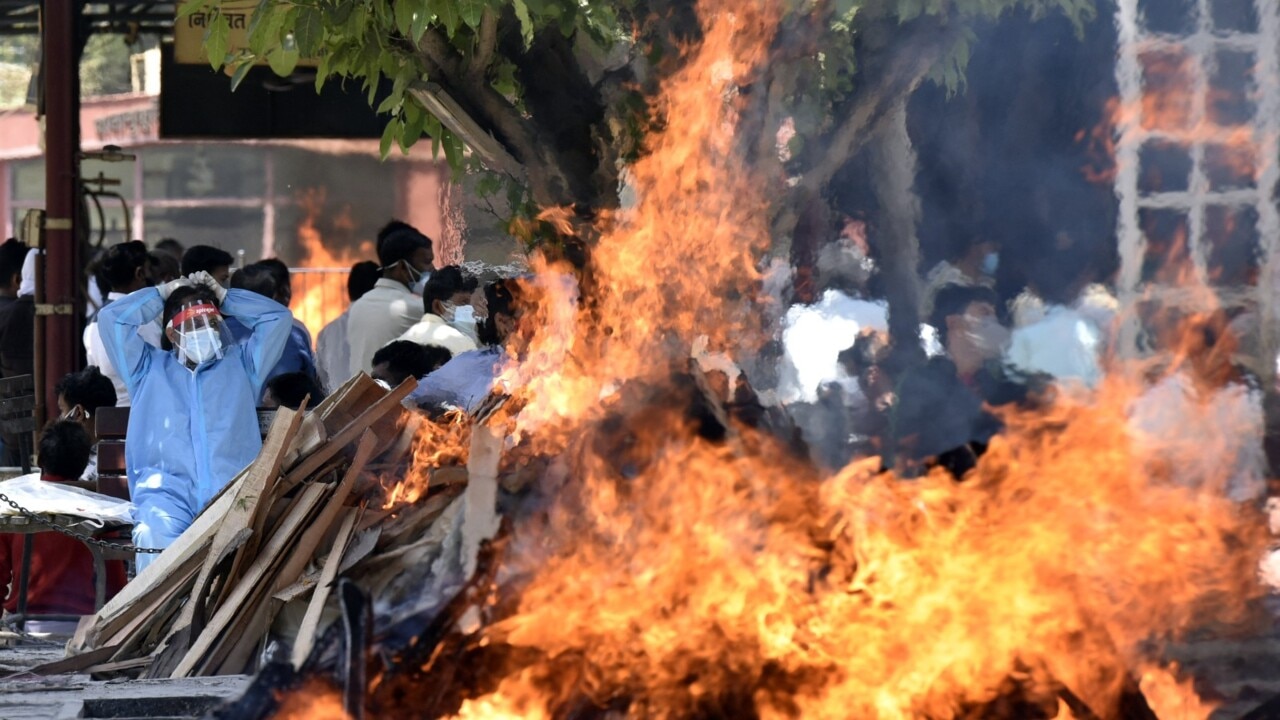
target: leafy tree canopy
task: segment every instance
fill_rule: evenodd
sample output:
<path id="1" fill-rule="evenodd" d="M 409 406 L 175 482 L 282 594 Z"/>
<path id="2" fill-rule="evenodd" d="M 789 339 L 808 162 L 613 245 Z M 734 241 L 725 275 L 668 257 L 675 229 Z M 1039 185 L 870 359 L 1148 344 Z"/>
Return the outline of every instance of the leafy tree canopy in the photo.
<path id="1" fill-rule="evenodd" d="M 397 145 L 404 152 L 424 137 L 458 170 L 463 164 L 467 143 L 487 167 L 525 187 L 530 206 L 574 205 L 582 214 L 616 205 L 619 168 L 637 152 L 645 130 L 664 119 L 651 117 L 646 99 L 680 59 L 679 48 L 697 40 L 699 31 L 693 0 L 260 0 L 249 24 L 249 47 L 231 51 L 223 0 L 187 0 L 179 13 L 212 12 L 205 44 L 213 68 L 227 66 L 238 84 L 252 63 L 265 60 L 277 74 L 291 74 L 303 58 L 315 59 L 317 88 L 334 81 L 360 83 L 377 112 L 392 115 L 381 143 L 384 155 Z M 771 176 L 803 178 L 797 187 L 817 192 L 855 152 L 884 107 L 906 94 L 926 77 L 959 91 L 974 36 L 969 25 L 1019 8 L 1037 15 L 1062 12 L 1080 28 L 1093 17 L 1093 0 L 775 0 L 784 4 L 783 20 L 768 63 L 747 96 L 744 149 L 750 162 L 786 164 Z M 775 145 L 778 128 L 788 118 L 796 130 L 790 151 L 779 158 Z M 391 93 L 380 99 L 378 84 L 389 81 Z"/>

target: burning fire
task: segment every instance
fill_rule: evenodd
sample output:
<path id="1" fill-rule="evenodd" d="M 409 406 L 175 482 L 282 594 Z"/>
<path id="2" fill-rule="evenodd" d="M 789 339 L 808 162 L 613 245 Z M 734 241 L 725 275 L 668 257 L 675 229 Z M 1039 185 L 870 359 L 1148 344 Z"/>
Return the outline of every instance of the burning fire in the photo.
<path id="1" fill-rule="evenodd" d="M 322 328 L 345 311 L 349 303 L 346 285 L 347 279 L 346 271 L 356 262 L 374 257 L 372 242 L 362 242 L 359 252 L 354 253 L 342 248 L 336 254 L 327 247 L 317 223 L 325 204 L 326 191 L 322 188 L 310 188 L 299 194 L 298 203 L 306 214 L 297 231 L 298 244 L 305 254 L 301 265 L 308 269 L 328 269 L 336 272 L 294 275 L 293 282 L 295 293 L 290 306 L 294 316 L 307 327 L 314 341 Z M 349 207 L 345 207 L 331 219 L 335 230 L 351 233 L 356 228 Z"/>
<path id="2" fill-rule="evenodd" d="M 280 718 L 305 718 L 309 720 L 349 720 L 350 716 L 343 706 L 340 693 L 328 683 L 317 678 L 310 678 L 299 688 L 282 696 L 277 712 Z"/>
<path id="3" fill-rule="evenodd" d="M 465 465 L 468 459 L 471 427 L 466 415 L 460 412 L 451 412 L 438 421 L 425 420 L 414 436 L 413 461 L 406 478 L 387 483 L 383 509 L 393 509 L 400 506 L 415 504 L 428 494 L 431 475 L 435 471 L 446 466 L 459 467 Z"/>
<path id="4" fill-rule="evenodd" d="M 647 155 L 632 168 L 640 202 L 632 211 L 611 219 L 582 282 L 590 306 L 578 306 L 565 267 L 539 262 L 529 350 L 505 378 L 528 398 L 515 426 L 561 449 L 574 442 L 572 482 L 557 490 L 546 514 L 517 526 L 505 562 L 519 605 L 476 634 L 475 652 L 510 653 L 491 683 L 461 704 L 457 718 L 564 717 L 574 708 L 612 709 L 623 717 L 957 717 L 976 711 L 1014 688 L 1049 717 L 1082 702 L 1102 717 L 1112 716 L 1121 696 L 1139 680 L 1163 708 L 1171 703 L 1200 718 L 1209 710 L 1154 661 L 1157 646 L 1207 619 L 1223 625 L 1245 621 L 1249 601 L 1261 594 L 1256 571 L 1265 543 L 1263 518 L 1223 497 L 1223 477 L 1174 478 L 1153 470 L 1156 448 L 1132 429 L 1129 409 L 1144 387 L 1140 373 L 1117 370 L 1088 401 L 1062 396 L 1038 411 L 1012 414 L 973 475 L 959 485 L 941 471 L 910 483 L 878 471 L 879 459 L 857 462 L 826 481 L 772 440 L 739 426 L 723 444 L 701 439 L 676 402 L 628 403 L 644 387 L 667 386 L 700 335 L 713 347 L 742 350 L 760 322 L 753 306 L 756 253 L 767 245 L 766 203 L 752 177 L 734 162 L 735 87 L 748 78 L 773 38 L 776 10 L 722 0 L 700 3 L 705 33 L 683 70 L 669 80 L 657 106 L 679 129 L 651 137 Z M 1185 438 L 1209 457 L 1236 430 L 1207 423 L 1219 435 Z M 1228 472 L 1205 463 L 1197 473 Z"/>
<path id="5" fill-rule="evenodd" d="M 1135 132 L 1142 144 L 1153 143 L 1167 148 L 1180 147 L 1187 153 L 1191 144 L 1208 143 L 1205 160 L 1207 172 L 1227 173 L 1236 181 L 1255 183 L 1260 169 L 1256 160 L 1257 146 L 1253 128 L 1246 124 L 1239 124 L 1215 111 L 1218 101 L 1228 103 L 1234 99 L 1228 91 L 1208 86 L 1204 107 L 1198 107 L 1194 91 L 1199 70 L 1193 57 L 1184 50 L 1165 50 L 1145 53 L 1140 56 L 1143 88 L 1141 98 L 1135 102 L 1125 103 L 1114 97 L 1105 104 L 1103 121 L 1090 130 L 1077 133 L 1075 141 L 1086 144 L 1091 160 L 1081 171 L 1089 182 L 1110 184 L 1115 181 L 1117 172 L 1116 142 L 1119 132 Z"/>
<path id="6" fill-rule="evenodd" d="M 547 491 L 548 507 L 515 523 L 498 577 L 506 602 L 466 641 L 468 654 L 444 653 L 442 678 L 479 677 L 445 712 L 467 720 L 582 716 L 820 718 L 978 717 L 988 705 L 1013 697 L 1043 717 L 1114 717 L 1122 697 L 1140 687 L 1163 717 L 1205 717 L 1212 708 L 1160 660 L 1160 646 L 1196 626 L 1243 624 L 1262 588 L 1256 579 L 1267 527 L 1260 514 L 1225 497 L 1229 467 L 1209 462 L 1170 468 L 1160 449 L 1180 440 L 1213 459 L 1240 430 L 1213 416 L 1211 403 L 1189 403 L 1186 412 L 1206 414 L 1193 437 L 1147 437 L 1133 427 L 1132 407 L 1146 389 L 1143 368 L 1117 367 L 1090 398 L 1063 395 L 1005 417 L 1006 427 L 963 484 L 940 471 L 910 482 L 880 471 L 879 458 L 856 462 L 829 479 L 770 437 L 736 424 L 721 442 L 701 438 L 673 381 L 702 337 L 713 351 L 749 352 L 763 321 L 756 301 L 756 257 L 768 244 L 767 199 L 734 157 L 736 92 L 766 54 L 778 21 L 773 3 L 700 2 L 703 38 L 655 103 L 674 129 L 650 137 L 646 155 L 631 168 L 639 201 L 634 208 L 607 220 L 582 277 L 553 259 L 536 259 L 525 324 L 537 331 L 517 341 L 520 358 L 503 376 L 521 394 L 515 429 L 570 464 L 569 482 Z M 465 447 L 462 424 L 427 425 L 418 440 L 413 484 L 392 489 L 391 505 L 420 499 L 428 472 L 446 461 L 440 448 Z M 412 702 L 384 676 L 371 690 L 373 705 Z M 1175 356 L 1173 372 L 1199 372 L 1197 352 Z M 431 660 L 417 686 L 438 699 Z M 298 707 L 280 717 L 316 717 Z"/>

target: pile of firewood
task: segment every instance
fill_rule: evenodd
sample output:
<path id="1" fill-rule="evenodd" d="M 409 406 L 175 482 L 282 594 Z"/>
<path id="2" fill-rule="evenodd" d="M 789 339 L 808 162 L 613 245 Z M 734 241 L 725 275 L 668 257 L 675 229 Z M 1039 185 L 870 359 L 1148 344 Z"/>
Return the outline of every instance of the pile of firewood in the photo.
<path id="1" fill-rule="evenodd" d="M 97 614 L 81 622 L 66 659 L 47 667 L 45 672 L 87 672 L 97 676 L 182 677 L 253 672 L 271 640 L 287 649 L 295 667 L 307 657 L 321 632 L 336 616 L 332 588 L 338 575 L 356 579 L 370 594 L 394 597 L 397 584 L 420 584 L 400 578 L 407 572 L 416 576 L 425 555 L 442 543 L 429 532 L 442 516 L 458 526 L 464 522 L 468 468 L 459 464 L 431 469 L 429 491 L 412 503 L 384 509 L 381 481 L 403 476 L 423 418 L 403 410 L 401 402 L 415 384 L 410 381 L 390 393 L 361 374 L 310 412 L 278 411 L 257 460 L 238 475 L 170 548 L 164 551 Z M 500 445 L 485 431 L 486 448 L 480 451 L 487 476 L 495 476 Z"/>

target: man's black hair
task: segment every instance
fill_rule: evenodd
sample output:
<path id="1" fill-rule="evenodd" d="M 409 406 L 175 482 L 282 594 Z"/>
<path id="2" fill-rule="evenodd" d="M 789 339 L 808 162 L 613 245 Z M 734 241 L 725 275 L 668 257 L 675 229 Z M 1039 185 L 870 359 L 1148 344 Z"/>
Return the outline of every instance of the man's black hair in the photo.
<path id="1" fill-rule="evenodd" d="M 23 264 L 29 248 L 24 244 L 15 238 L 11 238 L 0 245 L 0 285 L 8 285 L 15 276 L 20 276 Z"/>
<path id="2" fill-rule="evenodd" d="M 208 303 L 220 308 L 220 304 L 214 292 L 210 288 L 202 286 L 185 286 L 176 288 L 165 302 L 162 315 L 161 348 L 167 351 L 172 349 L 172 344 L 169 340 L 166 332 L 172 318 L 188 303 Z"/>
<path id="3" fill-rule="evenodd" d="M 376 236 L 375 247 L 375 252 L 380 253 L 383 243 L 387 237 L 394 233 L 407 230 L 413 232 L 418 232 L 414 227 L 398 219 L 392 219 L 385 224 L 378 232 Z"/>
<path id="4" fill-rule="evenodd" d="M 371 365 L 376 366 L 387 362 L 389 370 L 392 374 L 419 379 L 432 372 L 453 358 L 451 351 L 436 345 L 423 345 L 407 340 L 396 340 L 382 347 L 374 355 Z"/>
<path id="5" fill-rule="evenodd" d="M 274 300 L 278 291 L 276 273 L 268 266 L 260 262 L 248 265 L 238 270 L 231 276 L 230 283 L 231 288 L 247 290 Z"/>
<path id="6" fill-rule="evenodd" d="M 148 255 L 145 243 L 135 240 L 119 243 L 110 247 L 101 260 L 101 274 L 106 279 L 109 290 L 118 292 L 133 285 L 137 277 L 138 270 L 146 267 Z"/>
<path id="7" fill-rule="evenodd" d="M 313 407 L 324 399 L 324 395 L 317 382 L 310 374 L 302 372 L 293 372 L 279 375 L 268 381 L 267 387 L 281 406 L 293 410 L 297 410 L 301 407 L 303 400 L 309 397 L 308 406 Z"/>
<path id="8" fill-rule="evenodd" d="M 169 253 L 164 251 L 154 250 L 147 254 L 146 270 L 148 283 L 152 285 L 159 285 L 179 277 L 180 273 L 179 260 Z"/>
<path id="9" fill-rule="evenodd" d="M 414 228 L 405 226 L 390 233 L 379 242 L 377 250 L 380 264 L 384 270 L 401 261 L 408 261 L 420 247 L 432 250 L 432 240 Z"/>
<path id="10" fill-rule="evenodd" d="M 983 286 L 970 286 L 955 284 L 949 284 L 940 289 L 935 298 L 933 311 L 929 322 L 938 332 L 939 342 L 945 347 L 947 340 L 947 329 L 946 318 L 964 314 L 973 303 L 986 303 L 995 308 L 998 301 L 993 289 Z"/>
<path id="11" fill-rule="evenodd" d="M 88 465 L 92 447 L 91 440 L 85 428 L 78 422 L 70 420 L 52 422 L 44 429 L 39 442 L 39 462 L 42 473 L 69 480 L 78 480 Z"/>
<path id="12" fill-rule="evenodd" d="M 432 307 L 434 301 L 449 302 L 455 294 L 473 292 L 478 284 L 475 278 L 464 274 L 460 267 L 456 265 L 451 265 L 433 271 L 426 283 L 423 290 L 424 311 L 428 313 L 433 312 Z"/>
<path id="13" fill-rule="evenodd" d="M 115 407 L 118 398 L 112 381 L 101 373 L 97 366 L 89 366 L 82 370 L 67 374 L 55 386 L 55 395 L 63 398 L 68 406 L 81 406 L 92 418 L 99 407 Z"/>
<path id="14" fill-rule="evenodd" d="M 229 267 L 234 264 L 234 259 L 228 252 L 212 246 L 198 245 L 190 248 L 183 254 L 181 264 L 181 275 L 185 277 L 195 272 L 204 271 L 212 274 L 216 268 Z"/>
<path id="15" fill-rule="evenodd" d="M 495 346 L 503 342 L 497 333 L 496 318 L 500 315 L 516 317 L 517 300 L 520 292 L 519 282 L 514 279 L 500 279 L 484 287 L 484 292 L 488 314 L 484 321 L 477 328 L 477 334 L 481 344 Z"/>
<path id="16" fill-rule="evenodd" d="M 347 279 L 347 289 L 350 301 L 354 302 L 372 289 L 380 277 L 380 269 L 377 263 L 372 261 L 362 261 L 353 265 Z"/>
<path id="17" fill-rule="evenodd" d="M 277 297 L 273 298 L 281 301 L 287 305 L 292 296 L 291 274 L 287 264 L 278 258 L 263 258 L 257 264 L 270 270 L 275 280 L 277 289 Z"/>

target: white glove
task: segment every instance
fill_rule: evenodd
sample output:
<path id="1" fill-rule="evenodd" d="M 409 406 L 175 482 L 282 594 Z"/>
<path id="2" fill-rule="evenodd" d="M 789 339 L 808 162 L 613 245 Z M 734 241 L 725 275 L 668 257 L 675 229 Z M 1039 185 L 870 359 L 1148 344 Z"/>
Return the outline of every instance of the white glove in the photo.
<path id="1" fill-rule="evenodd" d="M 167 283 L 157 286 L 157 288 L 163 300 L 167 300 L 174 290 L 180 287 L 190 286 L 191 282 L 185 278 L 180 277 Z"/>
<path id="2" fill-rule="evenodd" d="M 219 303 L 223 302 L 228 291 L 220 284 L 206 271 L 199 271 L 189 275 L 187 279 L 194 286 L 204 286 L 210 289 L 215 295 Z"/>

